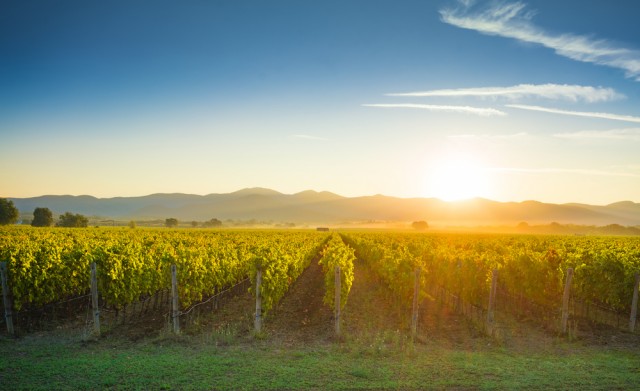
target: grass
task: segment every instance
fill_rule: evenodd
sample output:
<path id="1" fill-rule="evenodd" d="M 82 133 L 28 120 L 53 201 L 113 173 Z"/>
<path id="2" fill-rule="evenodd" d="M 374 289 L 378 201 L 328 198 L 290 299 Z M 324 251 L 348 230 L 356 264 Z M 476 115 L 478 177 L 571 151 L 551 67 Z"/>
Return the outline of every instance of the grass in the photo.
<path id="1" fill-rule="evenodd" d="M 352 341 L 339 343 L 281 348 L 265 340 L 228 340 L 226 333 L 224 346 L 212 342 L 211 338 L 162 336 L 134 342 L 114 335 L 91 342 L 42 334 L 18 339 L 0 339 L 0 388 L 13 390 L 138 389 L 195 389 L 485 389 L 633 389 L 640 383 L 640 355 L 632 350 L 620 350 L 567 343 L 566 347 L 553 353 L 521 353 L 498 347 L 455 349 L 439 346 L 436 341 L 406 345 L 380 343 L 373 347 Z"/>

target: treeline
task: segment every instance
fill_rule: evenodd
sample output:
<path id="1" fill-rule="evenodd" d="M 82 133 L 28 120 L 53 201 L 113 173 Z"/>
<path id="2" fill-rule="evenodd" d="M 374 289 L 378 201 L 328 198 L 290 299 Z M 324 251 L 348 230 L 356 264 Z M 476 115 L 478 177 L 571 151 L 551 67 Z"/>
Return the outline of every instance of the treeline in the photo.
<path id="1" fill-rule="evenodd" d="M 617 224 L 611 224 L 604 226 L 590 226 L 570 224 L 562 224 L 555 222 L 545 225 L 539 225 L 531 226 L 526 223 L 520 223 L 516 228 L 517 232 L 529 233 L 552 234 L 564 234 L 587 235 L 640 235 L 640 226 L 624 226 Z"/>

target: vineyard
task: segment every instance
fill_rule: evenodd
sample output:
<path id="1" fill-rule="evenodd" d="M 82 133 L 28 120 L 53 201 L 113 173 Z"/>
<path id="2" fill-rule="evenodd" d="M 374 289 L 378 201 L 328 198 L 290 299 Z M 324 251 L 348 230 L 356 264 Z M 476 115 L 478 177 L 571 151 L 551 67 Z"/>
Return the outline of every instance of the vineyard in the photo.
<path id="1" fill-rule="evenodd" d="M 533 321 L 552 334 L 563 334 L 580 323 L 603 324 L 622 330 L 635 330 L 638 279 L 640 268 L 640 239 L 628 237 L 603 237 L 437 234 L 345 231 L 340 234 L 313 231 L 106 229 L 37 229 L 22 227 L 0 228 L 0 261 L 3 265 L 3 316 L 2 332 L 9 331 L 9 322 L 14 323 L 18 333 L 25 333 L 45 322 L 53 313 L 63 317 L 93 307 L 94 314 L 110 315 L 124 323 L 126 314 L 161 312 L 167 324 L 173 319 L 177 332 L 180 321 L 196 307 L 206 304 L 216 310 L 220 294 L 231 291 L 250 294 L 255 300 L 256 332 L 287 294 L 292 286 L 311 265 L 320 265 L 324 289 L 322 300 L 334 313 L 336 334 L 340 332 L 340 313 L 348 304 L 350 290 L 355 279 L 354 264 L 360 262 L 373 272 L 373 277 L 389 294 L 396 306 L 405 316 L 404 328 L 416 333 L 419 308 L 430 302 L 438 302 L 463 316 L 491 336 L 500 328 L 497 314 L 521 321 Z M 94 269 L 95 302 L 91 305 L 92 265 Z M 233 299 L 225 305 L 234 306 Z"/>

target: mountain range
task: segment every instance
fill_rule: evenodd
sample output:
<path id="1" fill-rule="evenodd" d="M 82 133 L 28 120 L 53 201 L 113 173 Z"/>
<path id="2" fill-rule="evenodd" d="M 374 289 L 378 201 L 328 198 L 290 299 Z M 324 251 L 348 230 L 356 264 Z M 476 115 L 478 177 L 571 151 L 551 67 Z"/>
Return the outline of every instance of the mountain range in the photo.
<path id="1" fill-rule="evenodd" d="M 355 197 L 345 197 L 326 191 L 318 192 L 310 190 L 292 194 L 285 194 L 266 188 L 247 188 L 232 193 L 201 195 L 175 193 L 171 194 L 155 194 L 137 197 L 98 198 L 91 196 L 50 195 L 28 198 L 10 198 L 22 214 L 29 214 L 37 207 L 47 207 L 56 214 L 68 212 L 113 219 L 126 220 L 164 219 L 171 217 L 184 221 L 205 221 L 214 218 L 221 219 L 274 221 L 298 223 L 332 224 L 368 221 L 407 222 L 421 220 L 439 224 L 481 225 L 486 224 L 515 224 L 522 222 L 537 224 L 547 224 L 553 222 L 564 224 L 602 225 L 615 224 L 633 226 L 640 225 L 640 203 L 624 201 L 602 206 L 573 203 L 565 204 L 553 204 L 534 201 L 514 202 L 499 202 L 478 198 L 464 201 L 448 202 L 432 198 L 402 198 L 379 195 Z"/>

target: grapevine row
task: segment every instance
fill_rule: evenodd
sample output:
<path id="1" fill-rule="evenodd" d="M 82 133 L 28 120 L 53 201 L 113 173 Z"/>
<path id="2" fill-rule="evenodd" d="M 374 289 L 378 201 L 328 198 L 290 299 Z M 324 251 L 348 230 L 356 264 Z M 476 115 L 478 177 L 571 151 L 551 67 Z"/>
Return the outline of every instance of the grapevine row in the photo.
<path id="1" fill-rule="evenodd" d="M 325 288 L 325 295 L 323 299 L 324 303 L 333 308 L 336 309 L 335 296 L 335 281 L 334 272 L 339 266 L 340 274 L 340 308 L 344 308 L 354 279 L 354 262 L 356 258 L 354 254 L 354 250 L 343 242 L 339 235 L 335 234 L 331 237 L 323 251 L 320 263 L 324 272 Z"/>
<path id="2" fill-rule="evenodd" d="M 86 293 L 90 283 L 89 265 L 93 262 L 97 264 L 99 290 L 104 301 L 118 308 L 170 287 L 170 264 L 176 264 L 180 283 L 180 303 L 184 308 L 199 301 L 205 296 L 235 284 L 250 276 L 255 276 L 255 271 L 259 266 L 263 271 L 262 291 L 265 313 L 279 300 L 316 254 L 327 235 L 323 233 L 295 231 L 183 231 L 112 229 L 34 229 L 26 227 L 2 227 L 0 231 L 0 262 L 6 262 L 15 309 L 37 307 Z"/>

